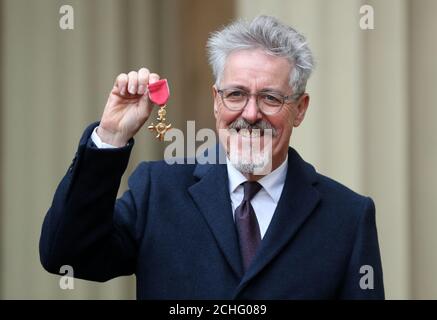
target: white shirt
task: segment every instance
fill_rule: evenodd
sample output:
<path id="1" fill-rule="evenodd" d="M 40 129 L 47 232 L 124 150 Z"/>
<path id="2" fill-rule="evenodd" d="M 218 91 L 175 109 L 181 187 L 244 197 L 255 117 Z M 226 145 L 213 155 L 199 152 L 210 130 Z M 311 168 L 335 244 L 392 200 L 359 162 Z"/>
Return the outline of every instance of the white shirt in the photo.
<path id="1" fill-rule="evenodd" d="M 284 186 L 288 167 L 288 154 L 285 161 L 277 168 L 269 174 L 261 178 L 258 182 L 263 188 L 255 195 L 251 201 L 251 204 L 255 212 L 258 222 L 260 228 L 261 238 L 263 238 L 267 230 L 277 206 Z M 231 199 L 233 212 L 235 221 L 235 211 L 242 201 L 244 196 L 244 189 L 242 185 L 240 185 L 248 179 L 232 165 L 227 158 L 227 168 L 229 180 L 229 191 Z"/>
<path id="2" fill-rule="evenodd" d="M 285 183 L 285 180 L 288 167 L 288 155 L 281 165 L 269 174 L 261 178 L 258 182 L 263 188 L 255 195 L 251 201 L 251 203 L 257 217 L 258 223 L 260 228 L 261 238 L 263 238 L 269 226 L 278 203 Z M 227 157 L 227 168 L 229 184 L 229 192 L 231 199 L 233 216 L 235 221 L 235 211 L 242 201 L 244 196 L 244 190 L 241 184 L 248 179 L 232 165 Z M 114 146 L 104 143 L 96 133 L 97 127 L 96 127 L 91 135 L 91 139 L 98 148 L 115 148 Z"/>
<path id="3" fill-rule="evenodd" d="M 102 149 L 116 148 L 115 146 L 102 142 L 101 138 L 99 137 L 97 133 L 97 128 L 99 127 L 95 127 L 93 131 L 91 137 L 91 138 L 93 142 L 97 147 L 97 148 Z"/>

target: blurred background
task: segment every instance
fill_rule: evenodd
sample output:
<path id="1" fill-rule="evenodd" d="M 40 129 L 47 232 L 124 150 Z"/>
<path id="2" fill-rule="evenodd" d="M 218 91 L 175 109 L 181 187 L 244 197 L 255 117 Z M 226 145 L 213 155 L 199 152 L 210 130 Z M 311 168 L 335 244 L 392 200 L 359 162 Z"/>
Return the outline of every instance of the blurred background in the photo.
<path id="1" fill-rule="evenodd" d="M 302 126 L 293 133 L 291 144 L 321 172 L 374 199 L 377 210 L 377 222 L 384 272 L 387 299 L 437 299 L 437 169 L 437 95 L 437 42 L 435 38 L 437 31 L 437 1 L 430 0 L 155 0 L 0 0 L 0 148 L 0 299 L 135 299 L 135 277 L 127 277 L 116 279 L 104 284 L 75 280 L 74 290 L 60 290 L 59 277 L 45 272 L 39 263 L 38 244 L 42 222 L 57 185 L 69 167 L 84 127 L 100 118 L 115 76 L 145 66 L 169 79 L 172 91 L 167 115 L 176 128 L 185 129 L 187 120 L 196 120 L 196 129 L 214 128 L 211 92 L 212 79 L 205 53 L 205 43 L 209 33 L 239 17 L 252 18 L 259 14 L 270 14 L 295 27 L 306 35 L 318 63 L 307 89 L 311 97 L 310 109 Z M 145 128 L 138 135 L 126 178 L 141 159 L 162 159 L 163 146 Z M 59 8 L 66 3 L 74 8 L 74 30 L 61 30 Z M 360 25 L 360 7 L 365 4 L 374 7 L 374 30 L 361 30 Z M 127 186 L 124 178 L 121 191 Z"/>

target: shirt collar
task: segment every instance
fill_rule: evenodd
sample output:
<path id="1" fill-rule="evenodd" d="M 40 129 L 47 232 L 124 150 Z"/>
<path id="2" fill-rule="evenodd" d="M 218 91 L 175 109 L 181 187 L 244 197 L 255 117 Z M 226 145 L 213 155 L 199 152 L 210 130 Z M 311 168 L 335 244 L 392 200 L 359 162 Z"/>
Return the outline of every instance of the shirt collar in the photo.
<path id="1" fill-rule="evenodd" d="M 285 183 L 286 175 L 288 167 L 288 153 L 286 158 L 282 164 L 272 172 L 258 180 L 258 183 L 260 183 L 264 189 L 275 202 L 278 203 L 282 192 L 283 187 Z M 227 169 L 229 181 L 229 189 L 230 193 L 235 192 L 238 187 L 244 182 L 248 180 L 246 177 L 232 165 L 228 158 L 226 158 L 227 165 Z"/>
<path id="2" fill-rule="evenodd" d="M 239 185 L 248 180 L 247 179 L 240 171 L 239 171 L 233 166 L 227 157 L 226 156 L 227 169 L 229 181 L 229 189 L 230 193 L 236 192 L 235 191 Z"/>

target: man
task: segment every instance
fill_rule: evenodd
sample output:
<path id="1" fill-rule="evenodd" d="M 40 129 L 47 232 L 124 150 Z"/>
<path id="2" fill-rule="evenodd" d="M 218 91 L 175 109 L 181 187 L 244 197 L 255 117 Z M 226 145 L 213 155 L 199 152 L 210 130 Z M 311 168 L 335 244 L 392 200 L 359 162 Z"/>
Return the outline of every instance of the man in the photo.
<path id="1" fill-rule="evenodd" d="M 158 81 L 159 75 L 145 69 L 118 76 L 110 94 L 100 122 L 92 125 L 85 131 L 73 162 L 58 188 L 44 222 L 40 243 L 41 264 L 50 272 L 57 273 L 62 265 L 72 265 L 76 277 L 97 281 L 105 281 L 118 276 L 135 274 L 137 278 L 137 297 L 144 299 L 384 299 L 382 270 L 375 221 L 375 208 L 371 199 L 357 194 L 336 182 L 319 174 L 289 146 L 292 130 L 303 121 L 309 102 L 305 87 L 313 67 L 312 54 L 301 34 L 271 17 L 259 16 L 250 23 L 239 21 L 212 35 L 208 42 L 210 60 L 216 80 L 213 91 L 216 126 L 220 134 L 221 148 L 227 155 L 225 164 L 168 165 L 163 161 L 141 163 L 129 179 L 129 189 L 120 199 L 116 200 L 121 177 L 127 166 L 134 136 L 147 120 L 152 108 L 147 92 L 147 85 Z M 261 154 L 269 156 L 267 161 L 258 161 Z M 267 167 L 272 169 L 262 174 L 257 169 Z M 242 147 L 249 144 L 249 153 Z"/>

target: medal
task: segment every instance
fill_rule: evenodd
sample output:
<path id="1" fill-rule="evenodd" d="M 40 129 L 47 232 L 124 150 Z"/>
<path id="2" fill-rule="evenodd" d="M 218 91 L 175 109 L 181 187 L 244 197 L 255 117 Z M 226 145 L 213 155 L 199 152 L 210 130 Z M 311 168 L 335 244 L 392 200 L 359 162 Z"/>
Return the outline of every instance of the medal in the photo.
<path id="1" fill-rule="evenodd" d="M 158 116 L 157 120 L 158 122 L 155 126 L 153 123 L 147 128 L 151 131 L 153 131 L 157 134 L 156 138 L 163 141 L 165 135 L 168 130 L 170 130 L 172 125 L 166 123 L 166 104 L 169 98 L 170 94 L 168 83 L 166 79 L 162 79 L 155 83 L 148 85 L 149 99 L 155 104 L 159 106 Z"/>

